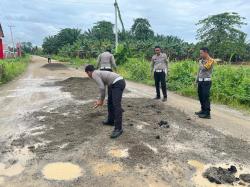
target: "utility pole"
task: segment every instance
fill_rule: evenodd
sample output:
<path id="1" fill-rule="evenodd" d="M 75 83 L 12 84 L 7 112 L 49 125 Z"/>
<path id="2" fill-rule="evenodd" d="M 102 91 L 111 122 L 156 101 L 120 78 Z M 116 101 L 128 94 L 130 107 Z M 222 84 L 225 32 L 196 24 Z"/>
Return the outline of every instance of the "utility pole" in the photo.
<path id="1" fill-rule="evenodd" d="M 116 44 L 115 42 L 116 49 L 116 53 L 118 49 L 119 40 L 118 42 L 118 7 L 117 0 L 115 0 L 115 5 L 114 3 L 115 9 L 115 40 Z"/>
<path id="2" fill-rule="evenodd" d="M 15 59 L 15 47 L 13 35 L 12 30 L 13 27 L 16 27 L 12 25 L 7 26 L 10 28 L 11 37 L 13 48 L 13 53 Z"/>

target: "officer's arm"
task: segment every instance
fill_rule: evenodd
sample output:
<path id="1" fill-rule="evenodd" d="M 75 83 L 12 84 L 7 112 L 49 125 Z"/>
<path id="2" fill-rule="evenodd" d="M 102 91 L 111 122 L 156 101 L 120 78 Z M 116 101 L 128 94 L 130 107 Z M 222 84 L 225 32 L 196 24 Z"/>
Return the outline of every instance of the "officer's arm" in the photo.
<path id="1" fill-rule="evenodd" d="M 96 75 L 93 75 L 93 78 L 97 84 L 99 88 L 100 93 L 99 100 L 104 101 L 105 99 L 106 89 L 105 85 L 100 77 Z"/>
<path id="2" fill-rule="evenodd" d="M 111 60 L 111 64 L 114 69 L 117 70 L 117 67 L 114 56 L 112 54 Z"/>
<path id="3" fill-rule="evenodd" d="M 99 55 L 97 61 L 97 69 L 99 69 L 101 61 L 101 55 Z"/>
<path id="4" fill-rule="evenodd" d="M 153 73 L 154 65 L 155 63 L 153 57 L 151 60 L 151 73 Z"/>
<path id="5" fill-rule="evenodd" d="M 195 82 L 198 83 L 199 81 L 199 74 L 201 70 L 200 61 L 198 62 L 199 64 L 199 68 L 198 69 L 196 78 Z"/>
<path id="6" fill-rule="evenodd" d="M 210 59 L 208 60 L 207 60 L 205 64 L 204 63 L 204 67 L 208 70 L 211 69 L 212 66 L 214 62 L 214 60 Z"/>

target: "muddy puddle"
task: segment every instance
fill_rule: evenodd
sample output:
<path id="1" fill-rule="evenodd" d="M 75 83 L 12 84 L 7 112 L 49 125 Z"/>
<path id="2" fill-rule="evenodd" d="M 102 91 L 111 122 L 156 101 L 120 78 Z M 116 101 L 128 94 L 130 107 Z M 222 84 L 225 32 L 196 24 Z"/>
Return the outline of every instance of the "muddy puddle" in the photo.
<path id="1" fill-rule="evenodd" d="M 73 180 L 81 176 L 82 176 L 83 172 L 81 168 L 77 165 L 71 163 L 67 163 L 59 162 L 57 163 L 51 163 L 47 165 L 43 168 L 42 173 L 46 179 L 51 180 L 61 180 L 68 181 Z"/>
<path id="2" fill-rule="evenodd" d="M 110 140 L 109 136 L 113 128 L 101 126 L 101 121 L 105 119 L 107 113 L 106 104 L 103 108 L 93 109 L 93 105 L 98 93 L 98 88 L 94 82 L 86 78 L 72 78 L 55 83 L 55 86 L 61 86 L 61 91 L 70 93 L 75 100 L 63 102 L 58 106 L 52 103 L 48 106 L 32 113 L 27 117 L 31 120 L 33 130 L 13 139 L 13 144 L 8 147 L 29 147 L 35 157 L 25 168 L 30 175 L 22 178 L 24 181 L 33 176 L 39 184 L 48 179 L 52 180 L 51 187 L 58 180 L 72 180 L 72 186 L 132 186 L 136 184 L 146 186 L 172 186 L 176 187 L 183 186 L 187 187 L 202 186 L 199 181 L 212 185 L 202 175 L 208 164 L 221 163 L 237 163 L 245 168 L 249 168 L 250 145 L 245 141 L 224 135 L 214 129 L 197 124 L 183 113 L 162 103 L 150 99 L 125 97 L 123 101 L 124 117 L 124 133 L 118 140 Z M 73 167 L 69 179 L 62 179 L 64 175 L 57 170 L 70 171 L 72 169 L 65 169 L 65 162 Z M 128 183 L 125 179 L 131 179 L 132 183 Z M 17 182 L 18 178 L 13 178 L 13 182 Z M 4 152 L 1 157 L 8 156 Z"/>
<path id="3" fill-rule="evenodd" d="M 95 175 L 99 176 L 116 175 L 118 173 L 123 171 L 123 169 L 122 165 L 117 163 L 113 163 L 99 162 L 100 163 L 95 163 L 93 164 L 94 168 L 93 167 L 95 174 Z"/>
<path id="4" fill-rule="evenodd" d="M 112 148 L 108 151 L 108 155 L 113 156 L 111 157 L 121 158 L 125 158 L 129 157 L 128 149 L 122 149 L 116 148 Z"/>

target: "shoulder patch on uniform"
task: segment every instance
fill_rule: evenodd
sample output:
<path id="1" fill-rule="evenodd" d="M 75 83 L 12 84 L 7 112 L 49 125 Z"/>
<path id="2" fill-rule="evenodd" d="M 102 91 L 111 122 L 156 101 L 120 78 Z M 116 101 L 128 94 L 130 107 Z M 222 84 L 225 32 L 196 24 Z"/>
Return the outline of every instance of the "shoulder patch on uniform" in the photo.
<path id="1" fill-rule="evenodd" d="M 215 62 L 214 59 L 210 58 L 211 59 L 208 59 L 204 65 L 204 66 L 206 69 L 210 69 Z"/>

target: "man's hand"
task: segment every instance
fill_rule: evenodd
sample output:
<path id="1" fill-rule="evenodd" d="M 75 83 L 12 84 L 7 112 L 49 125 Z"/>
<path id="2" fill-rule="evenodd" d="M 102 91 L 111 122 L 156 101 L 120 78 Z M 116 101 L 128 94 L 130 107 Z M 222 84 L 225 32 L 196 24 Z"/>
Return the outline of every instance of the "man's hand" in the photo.
<path id="1" fill-rule="evenodd" d="M 97 108 L 104 105 L 102 104 L 104 103 L 103 100 L 97 100 L 95 104 L 94 108 Z"/>

